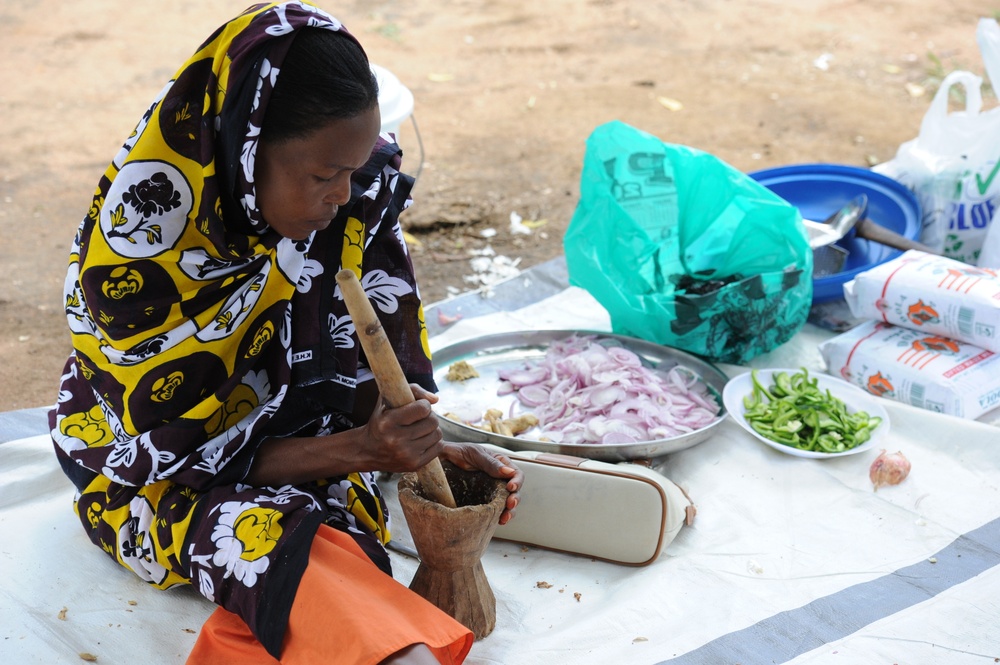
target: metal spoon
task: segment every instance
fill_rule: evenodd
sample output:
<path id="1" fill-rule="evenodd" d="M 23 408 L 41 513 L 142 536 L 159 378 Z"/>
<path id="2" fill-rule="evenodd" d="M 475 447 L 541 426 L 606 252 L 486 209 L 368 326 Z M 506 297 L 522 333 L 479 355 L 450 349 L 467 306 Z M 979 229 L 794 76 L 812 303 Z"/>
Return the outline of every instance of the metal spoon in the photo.
<path id="1" fill-rule="evenodd" d="M 860 194 L 823 222 L 818 222 L 811 220 L 803 219 L 809 239 L 810 247 L 815 250 L 833 243 L 842 238 L 863 218 L 867 208 L 867 198 L 866 194 Z"/>
<path id="2" fill-rule="evenodd" d="M 803 219 L 814 255 L 813 278 L 832 275 L 840 272 L 849 254 L 848 250 L 833 243 L 842 238 L 853 228 L 857 237 L 882 244 L 892 248 L 904 251 L 914 249 L 933 254 L 941 253 L 926 245 L 910 239 L 878 224 L 865 216 L 867 209 L 867 195 L 861 194 L 841 208 L 824 222 L 819 222 Z"/>

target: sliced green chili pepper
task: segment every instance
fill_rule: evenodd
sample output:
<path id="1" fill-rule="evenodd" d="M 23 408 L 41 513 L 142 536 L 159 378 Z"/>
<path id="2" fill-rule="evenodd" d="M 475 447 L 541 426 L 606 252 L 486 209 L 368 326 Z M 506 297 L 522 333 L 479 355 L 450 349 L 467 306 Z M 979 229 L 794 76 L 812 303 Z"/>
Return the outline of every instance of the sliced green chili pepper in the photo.
<path id="1" fill-rule="evenodd" d="M 791 375 L 785 372 L 773 372 L 771 385 L 766 386 L 760 381 L 757 369 L 751 372 L 753 391 L 743 399 L 745 409 L 744 418 L 756 432 L 773 441 L 799 449 L 829 453 L 844 452 L 867 442 L 882 419 L 861 411 L 849 413 L 845 404 L 828 390 L 819 390 L 817 379 L 811 378 L 806 367 L 799 371 Z"/>

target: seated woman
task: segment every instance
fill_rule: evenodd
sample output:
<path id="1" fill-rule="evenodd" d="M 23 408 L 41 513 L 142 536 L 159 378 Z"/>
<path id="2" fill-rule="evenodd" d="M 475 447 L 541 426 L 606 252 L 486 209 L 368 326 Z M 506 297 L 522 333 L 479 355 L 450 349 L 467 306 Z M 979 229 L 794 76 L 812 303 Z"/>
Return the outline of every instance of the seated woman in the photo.
<path id="1" fill-rule="evenodd" d="M 297 663 L 462 662 L 472 644 L 471 632 L 393 579 L 386 550 L 392 526 L 374 473 L 412 471 L 436 457 L 506 480 L 511 493 L 500 523 L 513 517 L 523 476 L 510 461 L 471 444 L 445 444 L 430 405 L 436 401 L 422 305 L 397 215 L 408 205 L 412 179 L 400 172 L 401 150 L 380 131 L 377 85 L 361 47 L 332 16 L 304 2 L 255 6 L 218 29 L 179 70 L 142 119 L 102 177 L 75 240 L 66 282 L 66 310 L 74 344 L 49 421 L 57 457 L 79 491 L 76 512 L 94 545 L 159 589 L 188 583 L 219 607 L 203 628 L 188 663 Z M 390 410 L 382 404 L 334 276 L 342 267 L 355 271 L 376 308 L 417 400 Z"/>

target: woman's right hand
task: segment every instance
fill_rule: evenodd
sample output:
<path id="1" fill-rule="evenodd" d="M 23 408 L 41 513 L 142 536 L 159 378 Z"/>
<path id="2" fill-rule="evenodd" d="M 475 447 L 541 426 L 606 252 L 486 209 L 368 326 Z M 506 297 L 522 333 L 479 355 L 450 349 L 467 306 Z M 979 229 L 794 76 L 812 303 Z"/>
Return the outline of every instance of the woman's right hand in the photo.
<path id="1" fill-rule="evenodd" d="M 362 441 L 359 453 L 365 460 L 364 465 L 376 470 L 398 473 L 415 471 L 440 455 L 444 447 L 443 434 L 431 407 L 439 398 L 416 384 L 409 384 L 416 401 L 398 407 L 388 408 L 380 398 L 366 424 L 361 427 Z"/>
<path id="2" fill-rule="evenodd" d="M 256 486 L 275 486 L 320 480 L 355 472 L 382 471 L 401 473 L 417 470 L 439 455 L 443 448 L 443 435 L 431 407 L 438 397 L 411 383 L 415 401 L 400 407 L 388 408 L 378 398 L 366 423 L 352 429 L 324 436 L 275 438 L 268 439 L 262 443 L 244 480 Z"/>

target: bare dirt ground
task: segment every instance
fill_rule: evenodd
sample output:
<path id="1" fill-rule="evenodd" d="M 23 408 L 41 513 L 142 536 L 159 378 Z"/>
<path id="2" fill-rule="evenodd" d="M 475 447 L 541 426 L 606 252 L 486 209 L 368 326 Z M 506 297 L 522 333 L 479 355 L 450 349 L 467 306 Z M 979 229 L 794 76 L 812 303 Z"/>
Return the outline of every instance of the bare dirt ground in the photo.
<path id="1" fill-rule="evenodd" d="M 496 266 L 525 268 L 562 254 L 562 236 L 575 208 L 585 140 L 595 126 L 617 118 L 667 140 L 708 151 L 744 171 L 794 163 L 825 162 L 864 166 L 892 158 L 899 144 L 913 137 L 941 77 L 956 68 L 983 74 L 974 32 L 979 16 L 992 16 L 999 7 L 981 0 L 535 0 L 318 1 L 361 38 L 373 61 L 393 71 L 413 93 L 423 155 L 412 123 L 402 125 L 399 138 L 411 173 L 423 164 L 406 221 L 426 302 L 475 288 L 495 272 L 477 273 L 470 260 L 485 250 L 496 252 Z M 0 0 L 0 411 L 51 404 L 70 342 L 62 315 L 61 290 L 69 244 L 100 175 L 153 97 L 190 53 L 215 27 L 250 4 L 250 0 L 197 1 L 93 0 L 86 2 Z M 532 223 L 531 235 L 511 233 L 511 212 Z"/>

